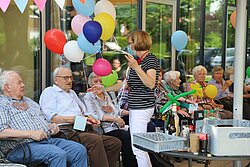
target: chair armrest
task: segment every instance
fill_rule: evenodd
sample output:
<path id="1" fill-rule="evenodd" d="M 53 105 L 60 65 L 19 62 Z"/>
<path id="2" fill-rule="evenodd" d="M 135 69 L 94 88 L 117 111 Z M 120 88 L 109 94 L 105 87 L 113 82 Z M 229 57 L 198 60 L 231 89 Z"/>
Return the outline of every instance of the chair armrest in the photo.
<path id="1" fill-rule="evenodd" d="M 23 141 L 21 138 L 0 138 L 1 143 L 5 144 L 3 143 L 6 142 L 14 142 L 18 144 L 18 146 L 19 144 L 23 152 L 23 164 L 26 164 L 26 161 L 27 157 L 25 147 L 24 145 L 27 144 L 28 151 L 28 155 L 30 155 L 29 158 L 28 164 L 30 165 L 32 161 L 32 158 L 31 149 L 28 142 L 20 142 Z M 3 154 L 3 152 L 1 148 L 2 147 L 3 147 L 5 146 L 0 144 L 1 145 L 0 149 L 0 150 Z"/>
<path id="2" fill-rule="evenodd" d="M 55 137 L 59 135 L 59 136 L 61 135 L 64 137 L 62 138 L 69 139 L 73 139 L 71 138 L 76 137 L 79 143 L 81 143 L 81 141 L 80 137 L 77 133 L 77 131 L 73 129 L 73 125 L 69 123 L 61 123 L 63 124 L 58 124 L 58 125 L 60 129 L 58 135 L 57 134 L 53 136 L 55 136 Z M 70 135 L 71 134 L 73 135 Z"/>

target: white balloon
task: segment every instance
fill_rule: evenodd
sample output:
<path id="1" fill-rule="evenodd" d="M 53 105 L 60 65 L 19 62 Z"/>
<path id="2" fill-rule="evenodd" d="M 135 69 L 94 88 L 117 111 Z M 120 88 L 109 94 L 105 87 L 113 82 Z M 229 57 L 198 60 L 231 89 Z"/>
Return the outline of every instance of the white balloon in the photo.
<path id="1" fill-rule="evenodd" d="M 83 59 L 84 53 L 79 47 L 77 43 L 77 41 L 73 40 L 72 41 L 68 41 L 64 46 L 63 52 L 64 50 L 64 55 L 69 61 L 74 62 L 79 62 Z"/>
<path id="2" fill-rule="evenodd" d="M 94 8 L 94 14 L 97 15 L 101 13 L 107 13 L 111 15 L 114 19 L 115 21 L 116 17 L 116 11 L 114 6 L 110 1 L 106 0 L 101 0 L 97 2 Z"/>

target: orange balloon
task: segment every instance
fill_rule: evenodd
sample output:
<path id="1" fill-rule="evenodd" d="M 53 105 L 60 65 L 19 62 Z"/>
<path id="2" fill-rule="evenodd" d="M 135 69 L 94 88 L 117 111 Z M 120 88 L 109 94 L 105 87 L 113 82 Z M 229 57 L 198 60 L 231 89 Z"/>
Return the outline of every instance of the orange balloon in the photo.
<path id="1" fill-rule="evenodd" d="M 85 2 L 85 0 L 80 0 L 80 1 L 83 5 Z"/>
<path id="2" fill-rule="evenodd" d="M 233 27 L 235 28 L 236 26 L 236 11 L 235 11 L 231 14 L 230 19 L 230 21 Z"/>

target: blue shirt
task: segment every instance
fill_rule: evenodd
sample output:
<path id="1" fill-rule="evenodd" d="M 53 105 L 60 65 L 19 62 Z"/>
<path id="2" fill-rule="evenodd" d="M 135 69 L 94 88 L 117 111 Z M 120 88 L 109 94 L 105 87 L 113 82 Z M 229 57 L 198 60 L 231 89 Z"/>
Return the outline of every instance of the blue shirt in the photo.
<path id="1" fill-rule="evenodd" d="M 6 129 L 25 130 L 39 130 L 43 129 L 46 133 L 48 130 L 48 122 L 45 118 L 44 114 L 41 112 L 40 107 L 38 104 L 29 98 L 28 97 L 24 97 L 20 100 L 16 100 L 2 94 L 0 96 L 0 132 Z M 11 142 L 6 142 L 3 152 L 7 153 L 8 151 L 9 150 L 15 148 L 18 144 L 15 142 L 13 142 L 9 141 Z M 25 103 L 29 106 L 26 110 L 22 110 L 15 107 L 14 103 Z M 30 139 L 21 139 L 21 143 L 24 142 L 31 142 L 34 140 Z"/>
<path id="2" fill-rule="evenodd" d="M 225 84 L 225 80 L 223 79 L 221 83 L 218 83 L 213 77 L 208 83 L 208 84 L 212 84 L 216 86 L 218 91 L 217 96 L 214 98 L 218 100 L 219 99 L 227 97 L 232 97 L 232 94 L 229 90 L 229 88 L 226 88 L 223 92 L 222 89 L 223 85 Z"/>

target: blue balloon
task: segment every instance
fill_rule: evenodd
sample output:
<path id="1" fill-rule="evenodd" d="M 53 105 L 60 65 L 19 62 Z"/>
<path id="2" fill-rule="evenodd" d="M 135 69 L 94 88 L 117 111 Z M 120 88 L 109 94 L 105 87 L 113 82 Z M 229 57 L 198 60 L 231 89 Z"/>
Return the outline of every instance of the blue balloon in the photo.
<path id="1" fill-rule="evenodd" d="M 83 33 L 87 40 L 93 44 L 99 40 L 102 34 L 102 27 L 100 23 L 96 21 L 89 21 L 85 23 L 83 27 Z"/>
<path id="2" fill-rule="evenodd" d="M 181 30 L 177 30 L 179 31 L 174 32 L 171 37 L 171 42 L 174 47 L 177 51 L 181 51 L 182 50 L 186 47 L 188 40 L 187 34 L 183 31 Z"/>
<path id="3" fill-rule="evenodd" d="M 80 0 L 72 0 L 73 5 L 74 7 L 77 11 L 79 13 L 84 16 L 90 16 L 92 15 L 94 11 L 95 1 L 93 0 L 85 0 L 85 2 L 83 2 Z"/>
<path id="4" fill-rule="evenodd" d="M 96 43 L 93 44 L 88 41 L 85 37 L 83 33 L 81 33 L 78 37 L 77 42 L 80 49 L 86 53 L 91 54 L 95 54 L 99 52 L 100 52 L 101 48 L 101 43 L 99 39 Z"/>

